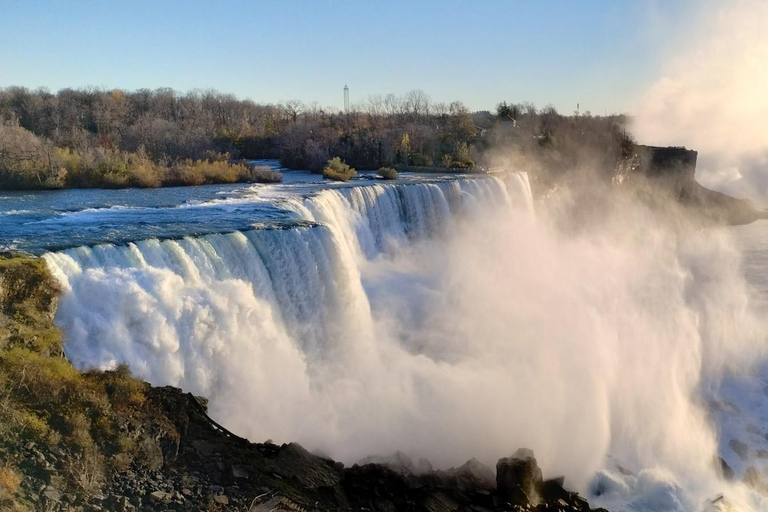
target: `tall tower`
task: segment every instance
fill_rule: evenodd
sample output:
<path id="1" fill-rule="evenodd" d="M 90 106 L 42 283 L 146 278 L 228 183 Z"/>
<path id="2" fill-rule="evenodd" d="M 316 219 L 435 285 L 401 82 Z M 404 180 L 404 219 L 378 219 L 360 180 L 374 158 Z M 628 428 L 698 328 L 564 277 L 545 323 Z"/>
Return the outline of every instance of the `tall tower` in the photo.
<path id="1" fill-rule="evenodd" d="M 344 88 L 344 109 L 345 113 L 349 113 L 349 89 L 347 85 L 345 85 Z"/>

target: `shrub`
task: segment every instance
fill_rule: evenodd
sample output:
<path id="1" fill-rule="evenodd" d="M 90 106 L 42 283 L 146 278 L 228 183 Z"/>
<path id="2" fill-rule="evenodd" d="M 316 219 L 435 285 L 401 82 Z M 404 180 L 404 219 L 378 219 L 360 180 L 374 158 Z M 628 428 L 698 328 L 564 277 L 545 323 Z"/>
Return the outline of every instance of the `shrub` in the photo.
<path id="1" fill-rule="evenodd" d="M 219 183 L 231 183 L 247 181 L 249 174 L 249 169 L 244 164 L 234 164 L 227 161 L 191 160 L 190 159 L 178 161 L 172 166 L 171 173 L 167 184 L 178 185 L 197 185 Z"/>
<path id="2" fill-rule="evenodd" d="M 411 155 L 410 160 L 410 165 L 415 166 L 428 167 L 433 165 L 433 160 L 429 157 L 420 153 Z"/>
<path id="3" fill-rule="evenodd" d="M 470 169 L 475 167 L 475 166 L 474 162 L 470 160 L 466 161 L 461 161 L 453 160 L 450 165 L 450 168 L 466 169 Z"/>
<path id="4" fill-rule="evenodd" d="M 356 170 L 345 163 L 338 157 L 335 157 L 328 161 L 323 171 L 323 177 L 328 179 L 345 182 L 357 175 L 356 174 Z"/>
<path id="5" fill-rule="evenodd" d="M 398 173 L 395 168 L 387 167 L 381 167 L 378 171 L 379 175 L 386 180 L 395 180 L 399 177 Z"/>
<path id="6" fill-rule="evenodd" d="M 278 183 L 282 181 L 283 175 L 278 171 L 274 171 L 267 167 L 263 166 L 257 166 L 249 168 L 248 177 L 247 181 L 257 183 Z"/>

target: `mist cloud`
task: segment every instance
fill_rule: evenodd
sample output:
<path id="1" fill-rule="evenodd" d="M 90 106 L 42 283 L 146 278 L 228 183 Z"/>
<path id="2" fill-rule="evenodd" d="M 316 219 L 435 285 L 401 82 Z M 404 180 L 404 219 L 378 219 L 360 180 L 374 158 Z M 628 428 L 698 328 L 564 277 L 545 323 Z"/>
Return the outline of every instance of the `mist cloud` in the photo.
<path id="1" fill-rule="evenodd" d="M 696 176 L 703 185 L 755 201 L 758 205 L 768 203 L 768 39 L 768 4 L 759 0 L 743 0 L 732 2 L 711 2 L 691 4 L 693 8 L 701 8 L 687 37 L 666 56 L 663 74 L 639 100 L 633 132 L 641 143 L 660 145 L 682 145 L 700 152 Z"/>

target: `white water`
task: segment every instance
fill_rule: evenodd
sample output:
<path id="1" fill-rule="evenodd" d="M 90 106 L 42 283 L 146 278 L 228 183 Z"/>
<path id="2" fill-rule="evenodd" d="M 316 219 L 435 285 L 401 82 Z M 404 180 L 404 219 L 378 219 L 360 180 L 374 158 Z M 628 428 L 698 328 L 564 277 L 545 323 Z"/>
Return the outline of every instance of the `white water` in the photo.
<path id="1" fill-rule="evenodd" d="M 591 502 L 629 510 L 699 510 L 705 498 L 724 492 L 732 500 L 759 510 L 761 501 L 741 487 L 722 482 L 711 469 L 719 438 L 702 400 L 719 396 L 720 379 L 734 370 L 746 371 L 765 355 L 765 330 L 751 306 L 748 287 L 739 271 L 739 255 L 728 232 L 674 233 L 643 208 L 628 206 L 598 229 L 570 237 L 556 231 L 546 217 L 532 218 L 530 190 L 525 175 L 512 175 L 504 182 L 494 179 L 344 188 L 286 200 L 283 205 L 315 224 L 164 241 L 146 240 L 123 246 L 82 247 L 45 256 L 65 290 L 55 320 L 67 332 L 67 355 L 80 367 L 108 368 L 122 362 L 154 384 L 171 384 L 210 398 L 212 415 L 229 428 L 254 440 L 296 441 L 347 462 L 400 450 L 447 468 L 475 456 L 489 465 L 523 445 L 533 448 L 546 475 L 565 474 L 570 486 L 583 492 L 601 490 Z M 618 474 L 609 456 L 635 472 L 635 477 Z"/>

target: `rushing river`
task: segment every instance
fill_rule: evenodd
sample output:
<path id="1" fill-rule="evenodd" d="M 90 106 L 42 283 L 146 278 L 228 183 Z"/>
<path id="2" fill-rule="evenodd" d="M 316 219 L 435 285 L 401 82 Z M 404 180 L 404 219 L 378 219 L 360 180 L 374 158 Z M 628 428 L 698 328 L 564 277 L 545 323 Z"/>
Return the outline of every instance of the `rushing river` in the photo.
<path id="1" fill-rule="evenodd" d="M 444 468 L 474 457 L 488 464 L 522 446 L 532 447 L 546 475 L 564 474 L 568 485 L 587 494 L 591 503 L 617 510 L 699 510 L 718 494 L 757 511 L 766 503 L 742 484 L 724 481 L 715 471 L 714 457 L 720 454 L 740 478 L 751 468 L 768 470 L 768 382 L 765 317 L 768 292 L 768 224 L 704 231 L 674 232 L 640 208 L 625 208 L 597 229 L 566 237 L 543 215 L 534 214 L 527 176 L 513 173 L 503 180 L 486 176 L 409 175 L 388 183 L 368 173 L 347 184 L 327 184 L 310 174 L 286 172 L 283 185 L 236 185 L 144 190 L 2 193 L 0 200 L 0 247 L 43 255 L 65 290 L 55 319 L 67 336 L 66 354 L 79 368 L 110 368 L 122 362 L 153 384 L 171 384 L 210 398 L 211 415 L 229 428 L 254 440 L 296 441 L 349 463 L 371 454 L 386 455 L 400 450 Z"/>

